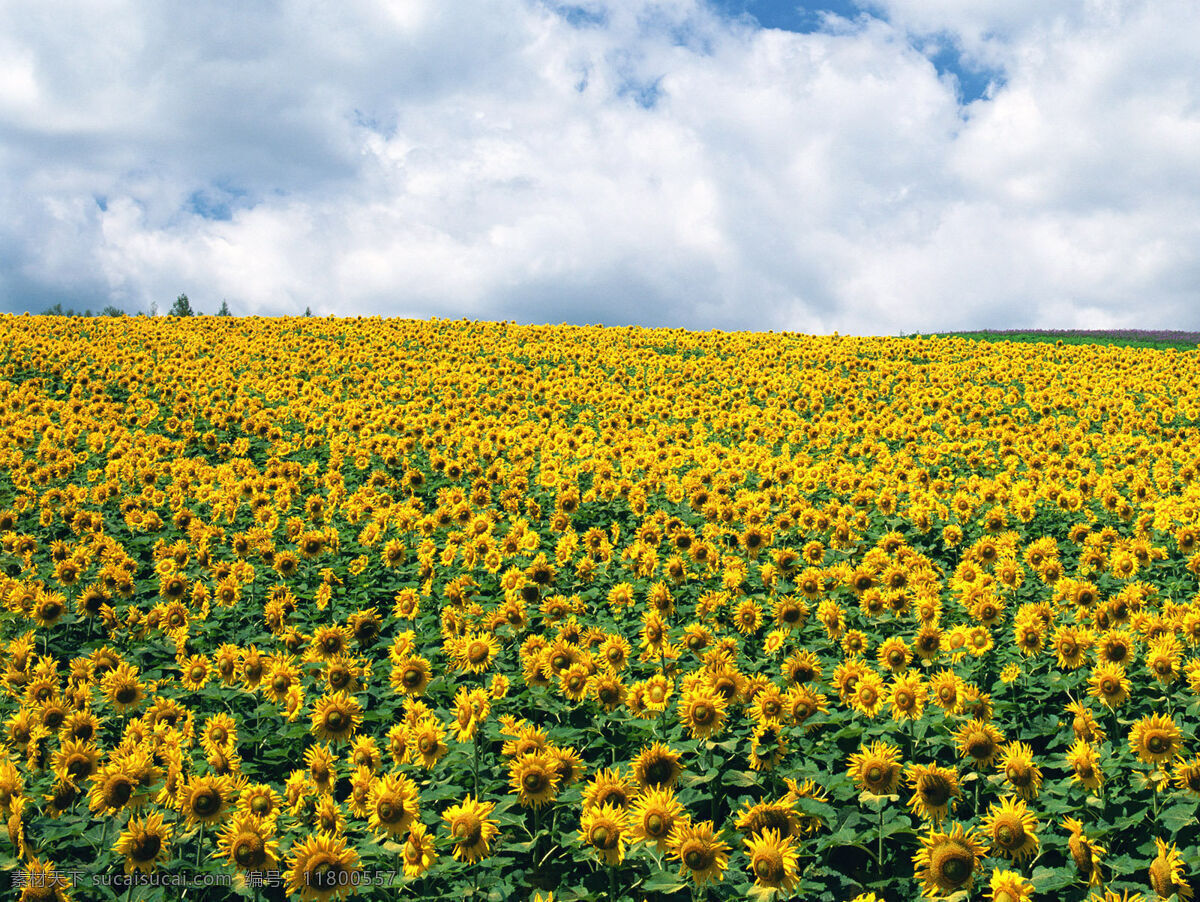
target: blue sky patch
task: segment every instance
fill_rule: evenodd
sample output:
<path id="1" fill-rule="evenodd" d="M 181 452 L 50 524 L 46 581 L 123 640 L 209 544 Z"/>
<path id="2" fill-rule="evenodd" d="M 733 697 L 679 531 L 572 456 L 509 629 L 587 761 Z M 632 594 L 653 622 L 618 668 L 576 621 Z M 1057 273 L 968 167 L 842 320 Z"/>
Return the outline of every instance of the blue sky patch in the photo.
<path id="1" fill-rule="evenodd" d="M 192 213 L 206 219 L 216 221 L 230 221 L 235 210 L 249 206 L 248 192 L 243 189 L 218 183 L 192 192 L 187 201 L 187 209 Z"/>

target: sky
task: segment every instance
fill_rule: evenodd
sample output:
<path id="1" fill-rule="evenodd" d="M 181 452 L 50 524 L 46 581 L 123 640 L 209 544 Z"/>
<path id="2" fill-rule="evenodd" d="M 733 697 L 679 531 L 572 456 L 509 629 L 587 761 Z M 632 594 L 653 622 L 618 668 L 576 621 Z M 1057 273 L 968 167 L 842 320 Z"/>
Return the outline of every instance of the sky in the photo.
<path id="1" fill-rule="evenodd" d="M 225 301 L 236 315 L 364 315 L 881 335 L 993 328 L 1200 328 L 1200 6 L 1191 0 L 835 0 L 803 4 L 760 0 L 403 0 L 387 2 L 96 0 L 0 0 L 0 312 L 39 312 L 51 306 L 165 313 L 180 292 L 206 314 Z"/>

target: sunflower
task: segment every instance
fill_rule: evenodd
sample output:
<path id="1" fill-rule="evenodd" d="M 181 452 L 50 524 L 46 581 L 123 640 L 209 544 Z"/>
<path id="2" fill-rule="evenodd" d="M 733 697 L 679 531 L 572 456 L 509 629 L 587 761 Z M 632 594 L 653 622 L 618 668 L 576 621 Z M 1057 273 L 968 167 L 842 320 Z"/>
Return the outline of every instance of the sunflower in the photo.
<path id="1" fill-rule="evenodd" d="M 650 789 L 673 788 L 681 775 L 684 768 L 680 762 L 682 754 L 657 741 L 650 746 L 642 748 L 632 762 L 633 776 L 641 787 Z"/>
<path id="2" fill-rule="evenodd" d="M 627 688 L 618 675 L 609 668 L 605 667 L 590 677 L 587 686 L 587 692 L 600 706 L 604 710 L 611 713 L 624 704 L 627 696 Z"/>
<path id="3" fill-rule="evenodd" d="M 626 809 L 637 795 L 638 785 L 631 777 L 618 768 L 600 770 L 585 787 L 583 797 L 585 807 L 599 807 L 604 804 L 610 803 Z"/>
<path id="4" fill-rule="evenodd" d="M 1146 657 L 1146 666 L 1158 683 L 1165 686 L 1175 681 L 1179 675 L 1179 667 L 1181 659 L 1181 649 L 1179 643 L 1174 634 L 1168 634 L 1150 641 Z"/>
<path id="5" fill-rule="evenodd" d="M 754 879 L 754 885 L 750 892 L 754 895 L 768 898 L 776 893 L 788 893 L 793 889 L 798 879 L 798 856 L 791 837 L 782 837 L 778 831 L 767 829 L 760 833 L 744 839 L 749 859 L 749 869 Z"/>
<path id="6" fill-rule="evenodd" d="M 61 779 L 67 779 L 78 782 L 91 777 L 99 768 L 100 752 L 93 743 L 69 740 L 62 743 L 60 747 L 51 757 L 51 766 L 55 774 Z"/>
<path id="7" fill-rule="evenodd" d="M 287 862 L 289 868 L 285 873 L 288 894 L 298 893 L 301 900 L 316 900 L 320 902 L 341 898 L 353 892 L 362 881 L 358 853 L 348 845 L 344 837 L 319 831 L 294 844 Z"/>
<path id="8" fill-rule="evenodd" d="M 1004 735 L 984 720 L 974 719 L 959 729 L 956 735 L 958 753 L 960 757 L 971 758 L 977 767 L 982 768 L 991 765 L 1000 752 L 1001 745 L 1004 741 Z"/>
<path id="9" fill-rule="evenodd" d="M 1102 881 L 1099 861 L 1105 850 L 1087 837 L 1084 833 L 1081 822 L 1067 816 L 1062 822 L 1062 826 L 1069 831 L 1068 848 L 1072 859 L 1081 877 L 1091 886 L 1099 886 Z"/>
<path id="10" fill-rule="evenodd" d="M 137 781 L 125 761 L 115 760 L 101 766 L 92 777 L 92 785 L 89 795 L 89 808 L 93 814 L 115 814 L 129 805 L 136 807 L 140 804 Z"/>
<path id="11" fill-rule="evenodd" d="M 363 717 L 363 708 L 356 698 L 340 690 L 334 694 L 324 696 L 315 703 L 311 714 L 312 732 L 318 740 L 336 745 L 347 741 L 361 725 Z"/>
<path id="12" fill-rule="evenodd" d="M 23 885 L 18 902 L 70 902 L 69 890 L 74 886 L 72 876 L 57 873 L 55 863 L 48 861 L 44 862 L 39 858 L 32 858 L 22 864 L 24 874 Z M 14 880 L 13 886 L 21 885 Z"/>
<path id="13" fill-rule="evenodd" d="M 222 712 L 211 716 L 206 721 L 200 737 L 201 746 L 209 751 L 216 749 L 227 751 L 235 749 L 238 738 L 236 721 L 229 715 Z"/>
<path id="14" fill-rule="evenodd" d="M 727 703 L 724 697 L 703 687 L 699 686 L 686 693 L 680 700 L 678 710 L 680 722 L 694 739 L 708 739 L 719 732 L 725 721 Z"/>
<path id="15" fill-rule="evenodd" d="M 323 792 L 318 797 L 312 812 L 311 823 L 317 831 L 339 836 L 345 834 L 346 824 L 346 816 L 339 802 L 329 792 Z"/>
<path id="16" fill-rule="evenodd" d="M 391 686 L 398 692 L 411 697 L 418 697 L 423 695 L 432 677 L 430 662 L 422 656 L 412 655 L 400 661 L 393 666 L 390 681 Z"/>
<path id="17" fill-rule="evenodd" d="M 123 714 L 135 709 L 146 697 L 145 688 L 138 678 L 138 667 L 122 662 L 112 670 L 104 674 L 100 684 L 101 691 L 116 711 Z"/>
<path id="18" fill-rule="evenodd" d="M 1102 742 L 1105 738 L 1106 734 L 1098 725 L 1092 711 L 1079 702 L 1071 702 L 1067 707 L 1067 713 L 1072 715 L 1072 729 L 1077 740 L 1089 743 Z"/>
<path id="19" fill-rule="evenodd" d="M 1097 791 L 1101 788 L 1104 778 L 1095 746 L 1078 738 L 1066 752 L 1066 764 L 1072 771 L 1072 782 L 1077 782 L 1089 790 Z"/>
<path id="20" fill-rule="evenodd" d="M 125 858 L 124 868 L 127 875 L 137 871 L 141 873 L 148 874 L 155 870 L 160 862 L 165 862 L 169 857 L 172 828 L 165 823 L 163 815 L 156 812 L 143 819 L 131 818 L 113 846 L 113 850 Z"/>
<path id="21" fill-rule="evenodd" d="M 488 633 L 471 631 L 459 639 L 449 648 L 457 668 L 463 672 L 481 673 L 491 666 L 499 652 L 499 645 L 494 635 Z"/>
<path id="22" fill-rule="evenodd" d="M 624 808 L 609 803 L 598 806 L 585 806 L 581 820 L 581 825 L 578 837 L 580 842 L 594 851 L 605 864 L 615 865 L 623 861 L 625 849 L 625 835 L 628 828 L 628 814 Z"/>
<path id="23" fill-rule="evenodd" d="M 954 807 L 955 801 L 960 795 L 960 790 L 957 772 L 952 768 L 947 768 L 935 765 L 911 765 L 907 768 L 906 777 L 914 792 L 907 805 L 922 818 L 938 825 Z"/>
<path id="24" fill-rule="evenodd" d="M 729 845 L 716 837 L 711 820 L 694 824 L 684 820 L 676 825 L 668 840 L 669 855 L 681 862 L 680 877 L 689 875 L 697 887 L 714 880 L 723 880 L 724 872 L 728 865 Z"/>
<path id="25" fill-rule="evenodd" d="M 950 833 L 932 830 L 921 839 L 922 848 L 914 858 L 914 876 L 922 880 L 922 894 L 930 898 L 951 894 L 969 888 L 973 885 L 975 873 L 984 854 L 979 837 L 973 827 L 968 833 L 956 823 Z"/>
<path id="26" fill-rule="evenodd" d="M 189 826 L 209 825 L 225 819 L 234 794 L 234 784 L 228 776 L 206 775 L 199 775 L 192 777 L 180 786 L 176 795 L 176 807 L 186 819 Z"/>
<path id="27" fill-rule="evenodd" d="M 274 822 L 252 814 L 236 813 L 221 830 L 213 857 L 225 859 L 226 863 L 240 871 L 276 870 L 278 866 L 278 844 L 274 837 Z"/>
<path id="28" fill-rule="evenodd" d="M 854 709 L 870 718 L 874 718 L 883 704 L 885 693 L 883 680 L 874 670 L 866 669 L 860 673 L 851 690 L 850 703 Z"/>
<path id="29" fill-rule="evenodd" d="M 421 876 L 433 865 L 437 857 L 432 835 L 424 824 L 416 821 L 412 826 L 403 847 L 402 853 L 403 867 L 405 877 L 410 878 Z"/>
<path id="30" fill-rule="evenodd" d="M 850 755 L 848 771 L 859 790 L 882 796 L 890 795 L 895 792 L 901 776 L 900 749 L 883 741 L 871 742 L 863 751 Z"/>
<path id="31" fill-rule="evenodd" d="M 406 775 L 386 774 L 372 781 L 369 792 L 369 826 L 375 833 L 377 838 L 398 836 L 404 834 L 419 816 L 419 792 L 415 783 Z"/>
<path id="32" fill-rule="evenodd" d="M 1114 709 L 1120 706 L 1128 699 L 1130 685 L 1125 669 L 1122 665 L 1113 663 L 1099 663 L 1093 670 L 1089 678 L 1089 694 L 1110 709 Z"/>
<path id="33" fill-rule="evenodd" d="M 450 748 L 446 743 L 446 735 L 441 723 L 434 717 L 422 717 L 410 733 L 409 751 L 414 757 L 419 759 L 422 767 L 429 769 L 438 762 Z"/>
<path id="34" fill-rule="evenodd" d="M 894 673 L 899 673 L 905 670 L 912 659 L 912 651 L 902 638 L 893 636 L 884 641 L 877 652 L 877 659 L 880 666 L 886 668 Z"/>
<path id="35" fill-rule="evenodd" d="M 668 840 L 672 831 L 684 814 L 684 810 L 670 787 L 649 788 L 640 794 L 629 811 L 630 831 L 632 839 L 655 844 L 659 851 L 666 851 Z"/>
<path id="36" fill-rule="evenodd" d="M 923 711 L 928 690 L 916 672 L 911 674 L 896 674 L 888 688 L 888 701 L 891 709 L 892 719 L 896 721 L 919 719 Z"/>
<path id="37" fill-rule="evenodd" d="M 242 786 L 238 795 L 237 810 L 240 814 L 253 815 L 265 820 L 278 818 L 282 804 L 282 800 L 277 791 L 267 784 L 248 784 Z"/>
<path id="38" fill-rule="evenodd" d="M 774 831 L 784 838 L 798 836 L 803 832 L 804 824 L 802 818 L 793 807 L 796 797 L 790 793 L 781 799 L 774 801 L 768 800 L 745 806 L 739 812 L 735 824 L 736 829 L 746 835 L 758 835 L 769 829 Z"/>
<path id="39" fill-rule="evenodd" d="M 1028 811 L 1023 801 L 1005 798 L 998 804 L 991 805 L 988 813 L 982 820 L 982 827 L 993 855 L 1004 855 L 1018 863 L 1036 853 L 1039 843 L 1036 833 L 1037 821 L 1033 814 Z"/>
<path id="40" fill-rule="evenodd" d="M 1140 717 L 1131 730 L 1128 741 L 1130 748 L 1142 762 L 1158 765 L 1171 760 L 1182 752 L 1182 733 L 1173 719 L 1157 714 Z"/>
<path id="41" fill-rule="evenodd" d="M 999 768 L 1015 793 L 1026 801 L 1036 798 L 1042 783 L 1041 769 L 1033 762 L 1032 749 L 1029 745 L 1015 740 L 1004 747 Z"/>
<path id="42" fill-rule="evenodd" d="M 931 678 L 928 685 L 928 696 L 948 714 L 956 714 L 961 711 L 963 698 L 962 693 L 964 680 L 951 670 L 944 669 Z"/>
<path id="43" fill-rule="evenodd" d="M 1176 763 L 1173 774 L 1173 780 L 1178 788 L 1188 792 L 1194 796 L 1200 796 L 1200 757 L 1196 757 L 1188 761 L 1180 760 Z"/>
<path id="44" fill-rule="evenodd" d="M 337 774 L 335 766 L 336 758 L 326 746 L 314 745 L 305 751 L 304 760 L 308 768 L 308 775 L 314 787 L 321 792 L 332 792 L 337 779 Z"/>
<path id="45" fill-rule="evenodd" d="M 989 885 L 989 899 L 993 902 L 1031 902 L 1035 888 L 1033 884 L 1026 880 L 1017 872 L 1007 870 L 1000 868 L 995 868 L 991 873 Z"/>
<path id="46" fill-rule="evenodd" d="M 517 793 L 520 804 L 537 808 L 554 800 L 559 790 L 559 778 L 554 761 L 548 754 L 535 752 L 523 755 L 514 759 L 509 766 L 510 785 L 513 792 Z"/>
<path id="47" fill-rule="evenodd" d="M 464 802 L 452 806 L 443 813 L 442 818 L 447 824 L 451 838 L 454 844 L 453 854 L 455 858 L 470 863 L 474 863 L 491 854 L 490 842 L 499 832 L 498 823 L 489 819 L 495 805 L 489 802 L 480 802 L 468 795 Z"/>
<path id="48" fill-rule="evenodd" d="M 1151 886 L 1160 898 L 1165 899 L 1175 895 L 1181 900 L 1191 899 L 1194 892 L 1184 877 L 1182 857 L 1174 843 L 1168 844 L 1160 838 L 1155 837 L 1157 854 L 1149 869 L 1149 878 Z"/>

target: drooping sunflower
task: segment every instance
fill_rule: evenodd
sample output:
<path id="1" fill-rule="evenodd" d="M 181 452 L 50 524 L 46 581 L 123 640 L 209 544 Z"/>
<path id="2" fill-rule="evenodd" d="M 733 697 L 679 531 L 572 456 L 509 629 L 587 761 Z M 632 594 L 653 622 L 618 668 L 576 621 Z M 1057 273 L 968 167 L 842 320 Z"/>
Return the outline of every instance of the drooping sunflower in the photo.
<path id="1" fill-rule="evenodd" d="M 956 769 L 932 765 L 910 765 L 906 772 L 907 781 L 914 791 L 908 802 L 908 807 L 925 820 L 931 821 L 936 827 L 952 811 L 956 800 L 960 795 L 959 781 Z"/>
<path id="2" fill-rule="evenodd" d="M 128 875 L 135 871 L 148 874 L 155 870 L 159 863 L 167 861 L 169 857 L 172 828 L 164 822 L 163 814 L 155 812 L 144 818 L 131 818 L 113 846 L 113 851 L 125 857 L 124 868 Z"/>
<path id="3" fill-rule="evenodd" d="M 1149 882 L 1155 893 L 1163 900 L 1175 895 L 1185 901 L 1192 898 L 1194 892 L 1184 876 L 1183 859 L 1175 843 L 1168 844 L 1159 837 L 1155 837 L 1157 854 L 1149 868 Z"/>
<path id="4" fill-rule="evenodd" d="M 1062 826 L 1069 831 L 1068 848 L 1073 861 L 1081 877 L 1091 886 L 1098 886 L 1103 882 L 1099 862 L 1105 850 L 1085 835 L 1081 821 L 1068 817 L 1062 821 Z"/>
<path id="5" fill-rule="evenodd" d="M 412 826 L 403 847 L 402 855 L 404 875 L 409 878 L 420 876 L 431 868 L 437 857 L 432 835 L 424 824 L 416 821 Z"/>
<path id="6" fill-rule="evenodd" d="M 680 876 L 690 876 L 696 886 L 702 886 L 715 880 L 722 880 L 728 864 L 729 845 L 717 837 L 711 820 L 693 824 L 684 820 L 677 823 L 668 841 L 669 855 L 680 861 Z"/>
<path id="7" fill-rule="evenodd" d="M 1077 782 L 1089 790 L 1096 791 L 1102 786 L 1104 778 L 1095 746 L 1082 740 L 1077 739 L 1066 753 L 1066 761 L 1068 766 L 1072 771 L 1072 782 Z"/>
<path id="8" fill-rule="evenodd" d="M 628 828 L 628 815 L 625 809 L 611 804 L 604 804 L 597 807 L 589 806 L 584 809 L 578 836 L 581 843 L 592 850 L 605 864 L 616 865 L 624 859 L 626 835 Z"/>
<path id="9" fill-rule="evenodd" d="M 930 898 L 951 894 L 971 887 L 980 861 L 985 854 L 978 835 L 974 828 L 966 832 L 961 824 L 955 824 L 949 833 L 934 829 L 921 839 L 921 849 L 914 858 L 914 876 L 922 881 L 922 894 Z"/>
<path id="10" fill-rule="evenodd" d="M 369 815 L 368 824 L 378 837 L 391 837 L 403 835 L 419 816 L 419 790 L 411 778 L 403 774 L 386 774 L 375 779 L 370 785 L 368 801 Z"/>
<path id="11" fill-rule="evenodd" d="M 451 839 L 454 844 L 453 854 L 456 859 L 470 863 L 474 863 L 491 854 L 491 842 L 499 832 L 499 824 L 489 818 L 495 806 L 489 802 L 481 802 L 469 795 L 463 802 L 452 806 L 445 811 L 442 816 L 448 827 Z"/>
<path id="12" fill-rule="evenodd" d="M 1091 743 L 1103 742 L 1107 734 L 1099 727 L 1092 711 L 1079 702 L 1071 702 L 1065 710 L 1072 716 L 1071 726 L 1076 738 L 1084 742 Z"/>
<path id="13" fill-rule="evenodd" d="M 757 897 L 769 898 L 778 893 L 787 893 L 793 889 L 798 879 L 798 855 L 792 837 L 784 837 L 777 831 L 769 829 L 744 839 L 749 859 L 749 869 L 755 880 L 750 892 Z"/>
<path id="14" fill-rule="evenodd" d="M 848 772 L 860 790 L 883 796 L 892 794 L 896 791 L 902 772 L 899 748 L 883 741 L 877 741 L 871 743 L 858 752 L 851 755 L 848 760 Z"/>
<path id="15" fill-rule="evenodd" d="M 219 834 L 214 858 L 222 858 L 231 866 L 241 871 L 274 870 L 278 868 L 278 843 L 275 838 L 274 821 L 250 814 L 236 813 L 224 826 Z"/>
<path id="16" fill-rule="evenodd" d="M 1037 820 L 1020 799 L 1004 798 L 999 805 L 991 805 L 988 813 L 981 821 L 992 855 L 1003 855 L 1018 863 L 1037 852 L 1039 841 L 1036 834 Z"/>
<path id="17" fill-rule="evenodd" d="M 513 792 L 517 793 L 520 805 L 538 808 L 554 800 L 559 790 L 559 776 L 555 767 L 555 762 L 547 753 L 535 752 L 516 757 L 509 765 L 510 786 Z"/>
<path id="18" fill-rule="evenodd" d="M 1141 761 L 1150 764 L 1160 764 L 1170 761 L 1182 752 L 1182 735 L 1180 729 L 1173 719 L 1159 714 L 1154 714 L 1141 717 L 1131 729 L 1128 741 L 1130 748 Z"/>
<path id="19" fill-rule="evenodd" d="M 288 893 L 298 893 L 301 900 L 320 902 L 341 898 L 356 891 L 358 885 L 362 883 L 360 861 L 357 851 L 349 845 L 344 837 L 323 832 L 309 835 L 293 845 L 287 861 L 288 869 L 285 873 Z"/>

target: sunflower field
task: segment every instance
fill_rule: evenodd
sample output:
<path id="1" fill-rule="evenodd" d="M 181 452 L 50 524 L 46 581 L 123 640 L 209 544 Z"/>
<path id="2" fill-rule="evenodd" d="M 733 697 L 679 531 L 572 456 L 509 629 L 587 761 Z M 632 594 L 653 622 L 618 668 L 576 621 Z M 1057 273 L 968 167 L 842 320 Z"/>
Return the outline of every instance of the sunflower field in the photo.
<path id="1" fill-rule="evenodd" d="M 822 900 L 1189 900 L 1200 862 L 1200 359 L 1198 352 L 925 338 L 891 339 L 383 319 L 83 318 L 0 316 L 0 844 L 0 899 L 105 899 Z"/>

